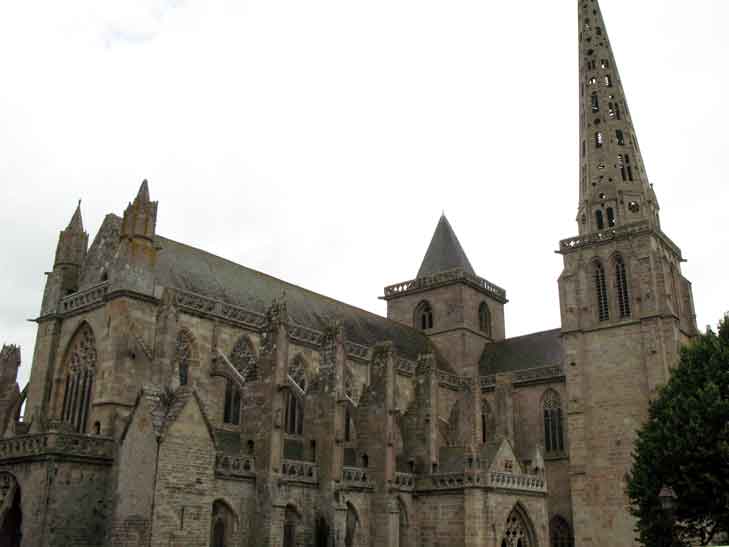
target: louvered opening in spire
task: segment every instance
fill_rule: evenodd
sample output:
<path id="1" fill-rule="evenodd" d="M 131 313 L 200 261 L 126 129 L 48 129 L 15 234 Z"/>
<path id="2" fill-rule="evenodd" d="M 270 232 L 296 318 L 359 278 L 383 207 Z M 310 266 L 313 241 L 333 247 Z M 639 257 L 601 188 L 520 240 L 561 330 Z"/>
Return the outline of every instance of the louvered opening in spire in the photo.
<path id="1" fill-rule="evenodd" d="M 658 205 L 646 173 L 632 120 L 598 0 L 579 0 L 580 87 L 581 91 L 580 126 L 581 141 L 580 200 L 578 219 L 580 234 L 591 233 L 646 220 L 654 226 L 659 227 Z"/>
<path id="2" fill-rule="evenodd" d="M 417 275 L 418 278 L 427 276 L 454 269 L 459 268 L 472 275 L 476 275 L 471 264 L 456 235 L 445 215 L 442 215 L 439 221 Z"/>

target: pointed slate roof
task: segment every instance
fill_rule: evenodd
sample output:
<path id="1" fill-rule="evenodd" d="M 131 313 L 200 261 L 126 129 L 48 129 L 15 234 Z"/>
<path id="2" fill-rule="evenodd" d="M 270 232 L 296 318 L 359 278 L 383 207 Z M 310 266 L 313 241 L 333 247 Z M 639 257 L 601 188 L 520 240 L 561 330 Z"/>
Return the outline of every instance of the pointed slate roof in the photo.
<path id="1" fill-rule="evenodd" d="M 71 219 L 67 228 L 75 231 L 82 232 L 84 231 L 83 226 L 81 210 L 81 201 L 79 200 L 77 207 Z"/>
<path id="2" fill-rule="evenodd" d="M 423 277 L 458 268 L 462 268 L 466 272 L 475 276 L 475 272 L 452 227 L 443 213 L 439 221 L 417 275 L 418 278 Z"/>

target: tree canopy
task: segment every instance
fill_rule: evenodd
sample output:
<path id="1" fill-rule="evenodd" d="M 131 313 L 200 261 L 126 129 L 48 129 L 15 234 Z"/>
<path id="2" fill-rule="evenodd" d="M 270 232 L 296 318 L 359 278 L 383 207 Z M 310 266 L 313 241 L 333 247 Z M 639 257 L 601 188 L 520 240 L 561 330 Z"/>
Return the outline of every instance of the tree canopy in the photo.
<path id="1" fill-rule="evenodd" d="M 680 362 L 650 408 L 649 420 L 638 433 L 632 469 L 628 477 L 628 491 L 633 515 L 637 517 L 641 543 L 652 546 L 663 545 L 675 546 L 708 545 L 729 533 L 729 316 L 720 321 L 718 333 L 708 330 L 682 349 Z M 676 495 L 674 513 L 669 516 L 661 507 L 659 493 L 664 485 L 672 488 Z"/>

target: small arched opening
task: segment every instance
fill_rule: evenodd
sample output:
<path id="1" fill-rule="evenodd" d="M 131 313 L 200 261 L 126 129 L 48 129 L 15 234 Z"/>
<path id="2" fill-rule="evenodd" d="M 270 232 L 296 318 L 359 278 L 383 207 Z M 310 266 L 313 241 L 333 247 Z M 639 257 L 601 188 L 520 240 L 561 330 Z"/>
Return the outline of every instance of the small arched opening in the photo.
<path id="1" fill-rule="evenodd" d="M 414 325 L 421 330 L 428 330 L 434 328 L 434 316 L 432 307 L 428 301 L 421 301 L 416 308 L 414 316 Z"/>
<path id="2" fill-rule="evenodd" d="M 348 502 L 347 505 L 345 539 L 345 547 L 354 547 L 356 544 L 357 534 L 360 524 L 358 513 L 352 504 Z"/>
<path id="3" fill-rule="evenodd" d="M 213 504 L 212 512 L 211 535 L 210 547 L 233 547 L 236 543 L 237 537 L 237 518 L 234 512 L 227 503 L 221 500 L 216 500 Z"/>

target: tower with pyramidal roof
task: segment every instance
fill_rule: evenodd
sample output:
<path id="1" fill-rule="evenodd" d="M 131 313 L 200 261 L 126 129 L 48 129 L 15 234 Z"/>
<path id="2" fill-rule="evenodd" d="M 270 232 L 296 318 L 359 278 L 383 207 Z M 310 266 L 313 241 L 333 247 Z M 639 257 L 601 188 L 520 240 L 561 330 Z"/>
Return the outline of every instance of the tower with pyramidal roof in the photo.
<path id="1" fill-rule="evenodd" d="M 671 368 L 678 363 L 680 347 L 696 333 L 691 284 L 681 273 L 682 252 L 661 229 L 658 201 L 644 165 L 631 115 L 598 0 L 579 0 L 580 162 L 578 236 L 560 242 L 565 266 L 559 280 L 559 288 L 568 396 L 567 422 L 569 435 L 570 479 L 576 545 L 605 547 L 633 545 L 634 520 L 629 516 L 624 477 L 629 468 L 636 431 L 648 416 L 649 402 L 666 382 Z"/>

